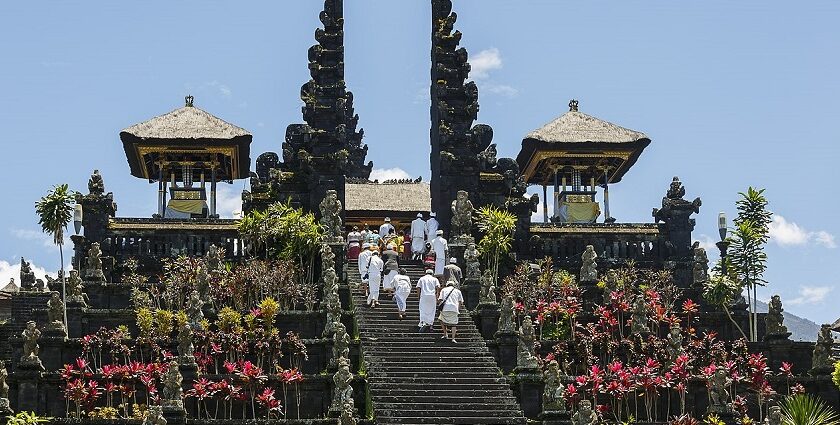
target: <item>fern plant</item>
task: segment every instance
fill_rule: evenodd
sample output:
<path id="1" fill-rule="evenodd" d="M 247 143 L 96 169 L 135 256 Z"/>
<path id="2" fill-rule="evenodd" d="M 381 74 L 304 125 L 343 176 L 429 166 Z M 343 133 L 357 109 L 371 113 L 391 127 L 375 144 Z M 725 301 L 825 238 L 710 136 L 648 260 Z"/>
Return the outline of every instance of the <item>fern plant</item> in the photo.
<path id="1" fill-rule="evenodd" d="M 840 424 L 840 418 L 835 410 L 820 399 L 810 394 L 796 394 L 785 398 L 781 404 L 782 420 L 785 425 L 836 425 Z"/>

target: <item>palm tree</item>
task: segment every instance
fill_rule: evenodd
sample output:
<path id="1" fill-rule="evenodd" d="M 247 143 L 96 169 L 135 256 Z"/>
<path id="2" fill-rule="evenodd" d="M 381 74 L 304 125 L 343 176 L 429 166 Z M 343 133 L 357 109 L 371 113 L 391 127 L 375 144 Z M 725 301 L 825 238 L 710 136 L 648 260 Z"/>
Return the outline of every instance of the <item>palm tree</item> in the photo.
<path id="1" fill-rule="evenodd" d="M 36 204 L 36 209 L 43 232 L 53 237 L 54 243 L 59 247 L 62 283 L 62 297 L 64 304 L 64 326 L 67 327 L 66 299 L 66 283 L 63 254 L 64 233 L 72 218 L 74 197 L 74 192 L 69 190 L 68 184 L 56 185 L 42 198 Z"/>

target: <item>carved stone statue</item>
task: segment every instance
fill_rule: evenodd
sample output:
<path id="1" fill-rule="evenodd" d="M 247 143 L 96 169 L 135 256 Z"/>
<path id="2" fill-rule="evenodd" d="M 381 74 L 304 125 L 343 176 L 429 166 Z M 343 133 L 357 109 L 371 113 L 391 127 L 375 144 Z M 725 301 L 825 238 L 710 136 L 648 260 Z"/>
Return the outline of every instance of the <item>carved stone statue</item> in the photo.
<path id="1" fill-rule="evenodd" d="M 335 273 L 335 254 L 332 249 L 328 244 L 322 244 L 320 252 L 321 256 L 322 265 L 321 270 L 325 271 L 332 268 Z"/>
<path id="2" fill-rule="evenodd" d="M 77 270 L 71 270 L 69 273 L 69 277 L 66 284 L 67 296 L 67 303 L 74 303 L 86 305 L 85 296 L 83 292 L 83 287 L 82 280 Z"/>
<path id="3" fill-rule="evenodd" d="M 33 367 L 43 369 L 42 363 L 39 357 L 39 348 L 38 340 L 42 334 L 37 328 L 36 321 L 28 321 L 24 330 L 21 335 L 23 340 L 23 346 L 22 355 L 20 359 L 20 365 L 23 366 Z"/>
<path id="4" fill-rule="evenodd" d="M 833 337 L 831 334 L 831 325 L 827 324 L 822 324 L 820 330 L 813 352 L 812 359 L 812 366 L 811 373 L 815 375 L 820 374 L 826 374 L 833 370 L 833 359 L 831 358 L 832 348 L 834 341 Z"/>
<path id="5" fill-rule="evenodd" d="M 196 280 L 196 289 L 199 295 L 199 299 L 206 305 L 212 302 L 211 295 L 210 281 L 210 277 L 206 266 L 199 266 L 197 271 Z"/>
<path id="6" fill-rule="evenodd" d="M 182 398 L 183 394 L 182 385 L 183 378 L 180 372 L 178 362 L 175 360 L 171 360 L 168 369 L 162 378 L 163 384 L 163 397 L 162 404 L 163 406 L 183 408 L 183 402 Z"/>
<path id="7" fill-rule="evenodd" d="M 478 279 L 480 276 L 480 254 L 478 251 L 475 243 L 469 243 L 464 253 L 464 259 L 466 266 L 466 279 Z"/>
<path id="8" fill-rule="evenodd" d="M 650 329 L 648 325 L 648 314 L 649 310 L 642 294 L 636 296 L 633 303 L 631 317 L 632 320 L 631 325 L 631 332 L 634 334 L 643 334 L 650 333 Z"/>
<path id="9" fill-rule="evenodd" d="M 196 360 L 194 356 L 193 333 L 190 324 L 185 322 L 179 328 L 177 339 L 178 343 L 179 364 L 190 365 L 195 364 Z"/>
<path id="10" fill-rule="evenodd" d="M 149 405 L 147 412 L 142 425 L 167 425 L 167 420 L 163 417 L 162 410 L 161 406 L 157 405 Z"/>
<path id="11" fill-rule="evenodd" d="M 603 293 L 603 305 L 607 306 L 612 303 L 612 294 L 618 287 L 618 275 L 616 271 L 611 269 L 606 272 L 605 278 L 603 280 L 604 284 Z"/>
<path id="12" fill-rule="evenodd" d="M 706 251 L 705 249 L 698 246 L 694 248 L 693 282 L 696 287 L 702 287 L 709 280 L 708 269 L 709 262 Z"/>
<path id="13" fill-rule="evenodd" d="M 319 208 L 321 215 L 320 222 L 325 230 L 325 238 L 328 242 L 339 243 L 343 242 L 343 228 L 341 216 L 343 208 L 340 200 L 338 199 L 336 190 L 328 190 L 325 197 L 320 203 Z"/>
<path id="14" fill-rule="evenodd" d="M 543 411 L 553 411 L 562 413 L 566 412 L 566 407 L 563 382 L 562 383 L 561 374 L 558 362 L 556 360 L 552 360 L 543 374 L 544 385 L 544 389 L 542 397 L 543 403 Z"/>
<path id="15" fill-rule="evenodd" d="M 731 384 L 731 380 L 727 376 L 727 371 L 722 368 L 718 368 L 712 376 L 709 385 L 709 390 L 711 401 L 708 411 L 710 413 L 729 413 L 731 410 L 729 404 L 729 393 L 727 389 Z"/>
<path id="16" fill-rule="evenodd" d="M 353 391 L 351 385 L 353 378 L 352 374 L 350 371 L 350 362 L 347 357 L 342 357 L 337 360 L 338 369 L 333 376 L 334 386 L 334 390 L 332 402 L 330 410 L 336 412 L 340 412 L 343 408 L 344 404 L 349 403 L 354 406 Z"/>
<path id="17" fill-rule="evenodd" d="M 330 361 L 332 367 L 337 365 L 337 360 L 341 358 L 349 358 L 349 351 L 350 337 L 344 324 L 340 322 L 334 323 L 335 332 L 333 335 L 333 356 Z"/>
<path id="18" fill-rule="evenodd" d="M 89 180 L 88 185 L 89 193 L 92 195 L 102 195 L 105 193 L 105 189 L 104 182 L 99 170 L 94 170 Z"/>
<path id="19" fill-rule="evenodd" d="M 84 275 L 87 280 L 93 282 L 105 282 L 105 277 L 103 271 L 103 264 L 101 258 L 102 253 L 98 242 L 93 242 L 88 252 L 87 265 Z"/>
<path id="20" fill-rule="evenodd" d="M 21 257 L 20 274 L 20 286 L 22 290 L 29 291 L 33 290 L 35 288 L 36 280 L 34 272 L 31 269 L 30 263 L 26 261 L 23 257 Z"/>
<path id="21" fill-rule="evenodd" d="M 517 369 L 526 370 L 533 370 L 538 368 L 538 363 L 535 351 L 535 331 L 530 316 L 525 315 L 519 330 L 519 341 L 517 349 Z"/>
<path id="22" fill-rule="evenodd" d="M 190 294 L 188 301 L 187 300 L 186 312 L 189 322 L 193 329 L 198 330 L 203 330 L 204 328 L 202 323 L 204 319 L 204 315 L 202 310 L 204 303 L 200 298 L 199 292 L 197 290 L 193 290 Z"/>
<path id="23" fill-rule="evenodd" d="M 768 414 L 763 423 L 766 425 L 782 425 L 783 421 L 782 418 L 782 414 L 781 407 L 777 405 L 773 405 L 768 408 Z"/>
<path id="24" fill-rule="evenodd" d="M 469 198 L 469 193 L 463 190 L 459 190 L 456 195 L 456 199 L 452 201 L 451 208 L 452 217 L 451 220 L 451 233 L 453 236 L 453 240 L 459 240 L 465 236 L 470 236 L 472 231 L 472 216 L 475 210 Z"/>
<path id="25" fill-rule="evenodd" d="M 66 336 L 67 332 L 64 323 L 64 317 L 65 311 L 64 304 L 58 292 L 52 292 L 50 299 L 47 303 L 48 307 L 47 315 L 48 317 L 48 323 L 46 329 L 49 331 Z"/>
<path id="26" fill-rule="evenodd" d="M 594 425 L 598 423 L 598 418 L 597 413 L 593 410 L 591 400 L 583 400 L 579 401 L 578 407 L 578 411 L 572 416 L 571 421 L 572 425 Z"/>
<path id="27" fill-rule="evenodd" d="M 786 337 L 792 335 L 788 331 L 787 327 L 783 324 L 784 319 L 783 312 L 784 311 L 781 300 L 779 295 L 773 295 L 769 303 L 767 316 L 765 316 L 766 332 L 766 338 L 781 337 Z"/>
<path id="28" fill-rule="evenodd" d="M 593 245 L 588 245 L 582 255 L 582 263 L 580 275 L 580 282 L 594 282 L 598 280 L 597 261 L 598 257 Z"/>
<path id="29" fill-rule="evenodd" d="M 219 249 L 216 245 L 211 245 L 205 255 L 205 261 L 207 269 L 210 274 L 221 269 L 222 267 L 222 262 L 221 253 Z"/>
<path id="30" fill-rule="evenodd" d="M 514 301 L 513 296 L 507 295 L 503 297 L 500 309 L 500 314 L 498 326 L 498 332 L 505 333 L 512 333 L 516 331 L 514 320 Z"/>
<path id="31" fill-rule="evenodd" d="M 667 346 L 666 348 L 670 362 L 674 362 L 683 352 L 683 346 L 682 348 L 683 338 L 680 326 L 676 323 L 672 323 L 669 329 L 669 332 L 667 338 Z"/>
<path id="32" fill-rule="evenodd" d="M 493 278 L 491 270 L 486 270 L 481 278 L 481 290 L 479 296 L 479 304 L 497 304 L 497 299 L 495 291 L 495 286 L 493 283 Z"/>
<path id="33" fill-rule="evenodd" d="M 341 413 L 339 421 L 339 425 L 357 425 L 357 421 L 355 417 L 355 409 L 353 404 L 345 402 L 342 406 Z"/>
<path id="34" fill-rule="evenodd" d="M 8 372 L 5 366 L 5 362 L 0 359 L 0 399 L 8 399 L 9 395 L 9 387 L 6 381 L 8 377 Z"/>

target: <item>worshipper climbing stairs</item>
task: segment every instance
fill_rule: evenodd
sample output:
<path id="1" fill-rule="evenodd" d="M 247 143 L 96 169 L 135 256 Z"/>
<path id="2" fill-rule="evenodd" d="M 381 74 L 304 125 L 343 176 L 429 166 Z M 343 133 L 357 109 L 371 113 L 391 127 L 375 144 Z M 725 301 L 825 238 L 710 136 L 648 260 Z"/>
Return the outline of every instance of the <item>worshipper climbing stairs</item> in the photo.
<path id="1" fill-rule="evenodd" d="M 372 309 L 366 305 L 365 285 L 362 285 L 357 263 L 352 260 L 348 267 L 348 280 L 351 288 L 364 359 L 367 365 L 368 382 L 375 422 L 379 424 L 525 424 L 526 420 L 507 382 L 466 310 L 461 310 L 456 343 L 442 338 L 439 323 L 429 332 L 419 333 L 419 301 L 415 286 L 424 273 L 424 268 L 415 262 L 401 264 L 411 281 L 412 293 L 408 298 L 405 319 L 399 319 L 395 302 L 382 291 L 379 307 Z"/>

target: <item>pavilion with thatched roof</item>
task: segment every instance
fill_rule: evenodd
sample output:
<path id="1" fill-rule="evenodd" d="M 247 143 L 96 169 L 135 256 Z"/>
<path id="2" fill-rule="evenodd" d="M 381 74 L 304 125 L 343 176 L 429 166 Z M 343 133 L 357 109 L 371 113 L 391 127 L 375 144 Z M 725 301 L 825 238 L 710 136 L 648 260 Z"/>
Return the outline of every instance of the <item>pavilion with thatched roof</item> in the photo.
<path id="1" fill-rule="evenodd" d="M 424 182 L 416 181 L 387 181 L 383 183 L 367 182 L 346 182 L 345 187 L 345 226 L 380 225 L 386 217 L 390 218 L 393 225 L 399 230 L 410 226 L 411 221 L 415 219 L 418 213 L 428 213 L 431 209 L 430 185 Z"/>
<path id="2" fill-rule="evenodd" d="M 547 186 L 554 185 L 554 215 L 551 221 L 593 223 L 600 214 L 600 208 L 595 199 L 597 186 L 604 187 L 605 221 L 614 221 L 609 215 L 608 184 L 619 182 L 649 144 L 651 140 L 643 133 L 627 129 L 591 116 L 578 111 L 578 101 L 572 100 L 569 105 L 570 111 L 542 127 L 528 134 L 523 141 L 517 161 L 523 173 L 523 177 L 529 185 L 543 185 L 544 213 L 548 222 Z"/>
<path id="3" fill-rule="evenodd" d="M 186 96 L 186 106 L 127 128 L 120 135 L 132 175 L 136 177 L 159 183 L 158 217 L 166 218 L 216 217 L 216 183 L 224 181 L 230 183 L 236 179 L 243 179 L 249 177 L 251 134 L 246 131 L 194 106 L 192 96 Z M 209 181 L 210 188 L 210 201 L 208 209 L 205 185 Z M 167 203 L 167 187 L 170 197 Z"/>

